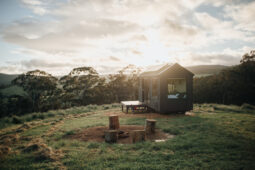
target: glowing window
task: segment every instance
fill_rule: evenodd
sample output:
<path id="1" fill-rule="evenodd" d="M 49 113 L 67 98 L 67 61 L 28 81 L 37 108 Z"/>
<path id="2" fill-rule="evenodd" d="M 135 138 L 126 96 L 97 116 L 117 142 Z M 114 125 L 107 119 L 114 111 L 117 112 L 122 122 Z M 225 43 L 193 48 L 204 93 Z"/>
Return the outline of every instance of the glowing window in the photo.
<path id="1" fill-rule="evenodd" d="M 167 95 L 169 99 L 178 99 L 185 98 L 187 97 L 186 90 L 186 80 L 184 79 L 168 79 L 167 84 L 168 91 L 168 95 Z"/>

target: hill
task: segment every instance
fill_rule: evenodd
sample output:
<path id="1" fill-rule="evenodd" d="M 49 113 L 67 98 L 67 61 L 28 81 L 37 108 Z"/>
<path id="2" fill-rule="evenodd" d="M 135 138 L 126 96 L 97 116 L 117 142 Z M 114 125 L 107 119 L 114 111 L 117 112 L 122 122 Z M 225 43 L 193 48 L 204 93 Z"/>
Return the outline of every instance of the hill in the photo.
<path id="1" fill-rule="evenodd" d="M 3 89 L 0 89 L 0 94 L 2 94 L 4 96 L 11 96 L 15 95 L 24 96 L 28 94 L 22 89 L 24 88 L 14 85 Z"/>
<path id="2" fill-rule="evenodd" d="M 0 85 L 8 85 L 12 83 L 10 82 L 18 76 L 18 74 L 8 74 L 0 73 Z"/>
<path id="3" fill-rule="evenodd" d="M 220 65 L 199 65 L 195 66 L 191 66 L 185 67 L 189 70 L 195 74 L 195 76 L 203 76 L 210 75 L 218 73 L 222 70 L 226 68 L 228 68 L 228 66 Z M 6 85 L 10 84 L 13 79 L 14 79 L 19 75 L 17 74 L 10 74 L 0 73 L 0 85 Z M 102 77 L 106 77 L 106 75 L 101 75 Z M 62 76 L 57 76 L 55 77 L 59 78 Z"/>
<path id="4" fill-rule="evenodd" d="M 229 66 L 219 65 L 198 65 L 196 66 L 187 66 L 186 69 L 187 69 L 195 74 L 196 77 L 205 76 L 219 73 L 220 71 L 224 69 L 229 68 Z"/>
<path id="5" fill-rule="evenodd" d="M 72 108 L 64 110 L 57 110 L 44 113 L 34 113 L 19 117 L 5 118 L 0 119 L 0 165 L 1 169 L 255 169 L 255 130 L 254 126 L 255 120 L 255 112 L 246 108 L 232 105 L 206 104 L 194 105 L 194 112 L 186 115 L 161 115 L 156 113 L 132 114 L 123 114 L 118 104 L 110 105 L 92 105 Z M 157 120 L 156 126 L 157 130 L 173 136 L 166 140 L 162 140 L 157 142 L 148 140 L 144 142 L 132 144 L 105 144 L 103 134 L 101 142 L 89 140 L 94 135 L 98 135 L 97 131 L 93 134 L 90 130 L 100 130 L 103 127 L 108 128 L 108 116 L 113 114 L 119 115 L 120 124 L 120 128 L 124 126 L 143 127 L 146 119 L 152 118 Z"/>

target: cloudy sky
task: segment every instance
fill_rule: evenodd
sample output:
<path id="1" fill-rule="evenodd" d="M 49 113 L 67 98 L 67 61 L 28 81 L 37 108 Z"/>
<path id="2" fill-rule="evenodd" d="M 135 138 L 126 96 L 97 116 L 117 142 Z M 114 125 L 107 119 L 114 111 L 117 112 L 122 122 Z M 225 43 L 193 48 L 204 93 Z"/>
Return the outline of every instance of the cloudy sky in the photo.
<path id="1" fill-rule="evenodd" d="M 121 0 L 8 0 L 0 0 L 0 73 L 22 73 L 29 70 L 40 69 L 55 75 L 67 74 L 73 68 L 83 66 L 91 66 L 101 73 L 111 73 L 122 67 L 132 64 L 143 67 L 148 65 L 177 62 L 184 66 L 206 64 L 234 65 L 239 63 L 241 55 L 255 48 L 255 1 L 242 0 Z"/>

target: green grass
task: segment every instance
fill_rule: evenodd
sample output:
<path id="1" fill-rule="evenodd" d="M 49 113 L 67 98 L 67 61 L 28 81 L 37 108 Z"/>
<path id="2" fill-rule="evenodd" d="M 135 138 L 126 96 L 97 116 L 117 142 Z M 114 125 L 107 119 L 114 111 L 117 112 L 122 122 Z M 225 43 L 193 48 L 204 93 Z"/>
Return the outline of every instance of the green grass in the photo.
<path id="1" fill-rule="evenodd" d="M 30 121 L 48 122 L 47 125 L 40 124 L 21 133 L 21 136 L 27 136 L 35 138 L 40 137 L 47 145 L 55 150 L 61 150 L 65 156 L 60 159 L 61 164 L 69 169 L 232 169 L 255 169 L 255 111 L 246 107 L 242 108 L 238 106 L 230 106 L 215 104 L 198 104 L 194 105 L 194 116 L 180 116 L 165 118 L 157 118 L 157 128 L 161 129 L 165 132 L 175 135 L 175 137 L 164 142 L 157 143 L 147 141 L 142 143 L 132 144 L 111 144 L 91 142 L 86 142 L 62 138 L 67 135 L 72 135 L 77 131 L 88 127 L 108 125 L 108 117 L 103 115 L 106 112 L 118 112 L 120 109 L 118 105 L 95 106 L 91 106 L 55 111 L 51 111 L 45 114 L 45 119 L 36 118 Z M 56 168 L 54 162 L 40 161 L 33 159 L 34 153 L 24 153 L 19 151 L 30 141 L 21 141 L 16 144 L 11 146 L 13 151 L 18 151 L 9 154 L 4 159 L 0 159 L 0 165 L 1 169 L 52 169 Z M 141 125 L 145 125 L 145 118 L 125 117 L 120 117 L 120 124 Z M 56 130 L 51 136 L 42 137 L 53 125 L 57 125 Z M 18 126 L 10 123 L 4 130 Z M 79 116 L 80 113 L 82 115 L 89 114 L 85 117 Z M 25 120 L 27 120 L 23 117 L 19 117 Z M 63 123 L 58 125 L 59 121 Z M 12 121 L 6 119 L 5 121 Z"/>
<path id="2" fill-rule="evenodd" d="M 21 134 L 24 136 L 34 136 L 32 137 L 40 136 L 47 132 L 48 129 L 49 131 L 50 126 L 48 125 L 43 125 L 39 126 L 29 129 L 23 133 Z"/>

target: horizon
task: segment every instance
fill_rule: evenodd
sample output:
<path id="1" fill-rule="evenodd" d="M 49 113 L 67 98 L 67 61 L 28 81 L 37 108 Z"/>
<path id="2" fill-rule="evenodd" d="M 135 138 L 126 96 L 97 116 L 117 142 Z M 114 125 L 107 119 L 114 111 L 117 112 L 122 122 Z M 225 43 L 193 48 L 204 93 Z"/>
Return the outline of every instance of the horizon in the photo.
<path id="1" fill-rule="evenodd" d="M 130 64 L 141 67 L 166 63 L 178 63 L 184 67 L 200 65 L 221 65 L 230 66 L 238 64 L 243 54 L 255 48 L 255 24 L 254 15 L 255 1 L 246 0 L 222 1 L 218 0 L 212 1 L 203 0 L 171 2 L 158 0 L 150 1 L 139 1 L 113 0 L 109 1 L 95 0 L 91 1 L 69 0 L 50 1 L 46 0 L 2 0 L 0 4 L 0 53 L 0 73 L 11 74 L 18 74 L 37 69 L 43 70 L 55 76 L 68 74 L 75 67 L 90 66 L 96 69 L 100 75 L 113 73 Z"/>
<path id="2" fill-rule="evenodd" d="M 216 66 L 229 67 L 236 66 L 234 65 L 230 66 L 217 64 L 212 64 L 208 65 L 196 65 L 186 66 L 183 68 L 192 68 L 204 66 L 208 67 L 209 66 Z M 116 70 L 115 72 L 103 73 L 98 73 L 98 75 L 103 76 L 107 76 L 111 74 L 112 75 L 118 74 L 118 71 L 122 70 L 120 69 L 121 70 Z M 146 67 L 138 67 L 134 65 L 131 66 L 135 66 L 135 69 L 141 69 L 141 72 L 146 71 L 146 69 L 147 69 L 151 66 L 156 66 L 154 65 L 150 65 Z M 64 76 L 69 74 L 72 70 L 71 70 L 66 74 L 53 74 L 49 73 L 51 75 L 55 77 L 59 77 Z M 18 73 L 14 74 L 4 73 L 5 72 L 0 72 L 0 74 L 9 75 L 17 75 L 26 74 L 27 72 Z M 172 63 L 163 63 L 166 64 L 174 64 Z M 36 71 L 34 70 L 28 70 L 31 71 Z M 45 70 L 41 70 L 39 71 L 43 71 Z M 124 66 L 124 67 L 122 69 L 126 67 Z M 85 65 L 84 67 L 86 67 Z M 125 66 L 127 67 L 129 66 Z M 45 72 L 47 73 L 49 72 Z"/>

